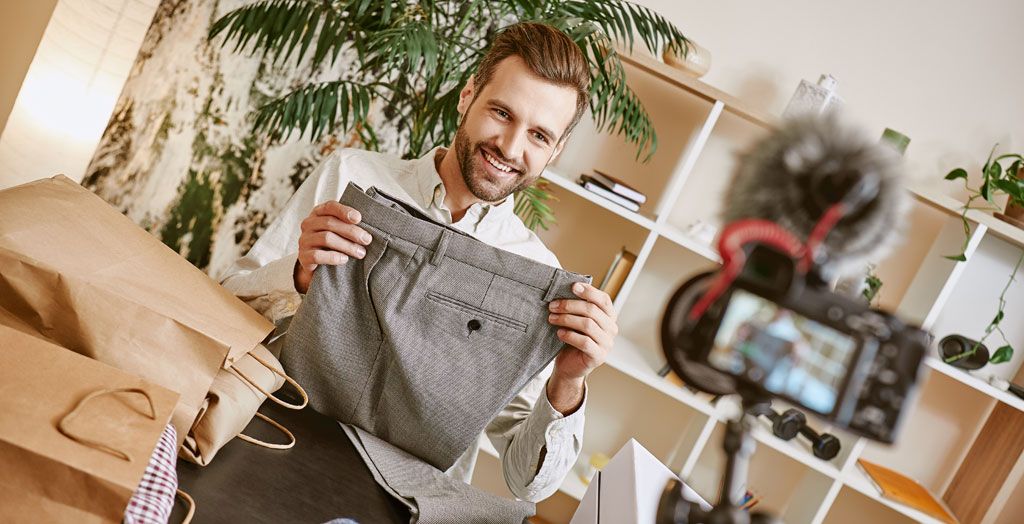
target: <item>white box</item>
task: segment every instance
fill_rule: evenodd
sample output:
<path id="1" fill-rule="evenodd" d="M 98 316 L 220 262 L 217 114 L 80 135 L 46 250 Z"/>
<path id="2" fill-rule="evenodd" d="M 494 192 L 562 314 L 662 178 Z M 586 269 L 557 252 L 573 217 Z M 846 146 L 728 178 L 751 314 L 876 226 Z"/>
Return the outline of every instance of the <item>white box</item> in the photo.
<path id="1" fill-rule="evenodd" d="M 602 470 L 595 474 L 570 524 L 653 524 L 660 498 L 668 481 L 679 478 L 638 442 L 631 438 L 615 455 Z M 699 502 L 705 510 L 710 510 L 711 506 L 686 485 L 683 492 L 687 499 Z"/>

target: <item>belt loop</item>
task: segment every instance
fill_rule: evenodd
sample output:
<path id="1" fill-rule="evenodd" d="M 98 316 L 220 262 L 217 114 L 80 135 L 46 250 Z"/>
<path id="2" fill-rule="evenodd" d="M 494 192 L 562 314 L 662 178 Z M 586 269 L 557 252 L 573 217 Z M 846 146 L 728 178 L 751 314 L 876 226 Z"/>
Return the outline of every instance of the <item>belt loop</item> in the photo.
<path id="1" fill-rule="evenodd" d="M 430 264 L 436 266 L 440 264 L 445 254 L 449 242 L 453 234 L 449 229 L 443 227 L 440 239 L 434 250 L 433 256 L 431 257 Z"/>
<path id="2" fill-rule="evenodd" d="M 550 302 L 553 298 L 557 290 L 557 286 L 561 279 L 559 278 L 560 272 L 558 269 L 553 270 L 551 279 L 548 287 L 543 299 L 543 302 L 546 303 Z"/>

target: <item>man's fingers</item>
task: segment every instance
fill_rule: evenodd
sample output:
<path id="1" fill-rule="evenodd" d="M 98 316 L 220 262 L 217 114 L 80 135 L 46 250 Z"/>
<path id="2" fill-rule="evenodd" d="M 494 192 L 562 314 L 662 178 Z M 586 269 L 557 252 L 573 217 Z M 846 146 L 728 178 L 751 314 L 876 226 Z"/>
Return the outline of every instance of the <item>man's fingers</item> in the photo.
<path id="1" fill-rule="evenodd" d="M 601 351 L 601 346 L 590 337 L 569 329 L 559 329 L 557 333 L 558 338 L 567 344 L 581 351 L 591 358 L 599 360 L 603 358 Z"/>
<path id="2" fill-rule="evenodd" d="M 329 231 L 319 231 L 319 232 L 307 234 L 300 243 L 300 249 L 323 249 L 339 252 L 353 258 L 361 259 L 366 255 L 366 250 L 363 246 Z"/>
<path id="3" fill-rule="evenodd" d="M 587 338 L 595 342 L 608 342 L 610 347 L 609 333 L 606 332 L 597 321 L 589 317 L 569 314 L 551 314 L 549 317 L 549 322 L 554 325 L 573 330 L 587 336 Z"/>
<path id="4" fill-rule="evenodd" d="M 330 232 L 335 234 L 350 241 L 364 245 L 369 245 L 372 240 L 372 236 L 360 226 L 343 221 L 332 215 L 312 215 L 304 220 L 301 226 L 303 237 L 313 234 L 314 235 L 321 232 Z"/>
<path id="5" fill-rule="evenodd" d="M 312 214 L 319 216 L 331 216 L 352 224 L 358 224 L 361 220 L 361 215 L 359 211 L 336 201 L 327 201 L 315 207 Z"/>
<path id="6" fill-rule="evenodd" d="M 582 283 L 575 283 L 572 288 L 574 293 L 581 298 L 597 305 L 611 318 L 616 318 L 616 314 L 613 303 L 608 294 L 591 285 Z"/>
<path id="7" fill-rule="evenodd" d="M 591 302 L 584 300 L 567 299 L 553 301 L 548 309 L 553 313 L 563 313 L 592 318 L 601 326 L 601 328 L 613 336 L 617 335 L 617 325 L 609 315 L 599 306 Z"/>
<path id="8" fill-rule="evenodd" d="M 303 268 L 308 271 L 313 271 L 318 265 L 339 265 L 344 264 L 350 259 L 347 255 L 343 253 L 335 251 L 319 249 L 311 249 L 300 252 L 298 259 Z"/>

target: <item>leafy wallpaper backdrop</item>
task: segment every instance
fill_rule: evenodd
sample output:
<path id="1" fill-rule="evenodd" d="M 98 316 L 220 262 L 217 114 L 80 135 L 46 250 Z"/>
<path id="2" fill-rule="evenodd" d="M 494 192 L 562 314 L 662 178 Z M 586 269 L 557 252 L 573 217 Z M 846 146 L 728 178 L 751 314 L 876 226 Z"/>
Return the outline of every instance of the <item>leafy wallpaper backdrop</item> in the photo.
<path id="1" fill-rule="evenodd" d="M 102 138 L 81 182 L 215 279 L 247 251 L 321 159 L 338 147 L 360 146 L 357 136 L 326 136 L 315 143 L 297 136 L 275 145 L 251 133 L 253 109 L 306 81 L 342 77 L 353 58 L 341 56 L 332 68 L 313 71 L 306 65 L 282 67 L 207 40 L 207 33 L 214 19 L 243 4 L 244 0 L 163 0 L 160 4 Z M 374 111 L 373 120 L 383 151 L 402 151 L 397 133 Z"/>

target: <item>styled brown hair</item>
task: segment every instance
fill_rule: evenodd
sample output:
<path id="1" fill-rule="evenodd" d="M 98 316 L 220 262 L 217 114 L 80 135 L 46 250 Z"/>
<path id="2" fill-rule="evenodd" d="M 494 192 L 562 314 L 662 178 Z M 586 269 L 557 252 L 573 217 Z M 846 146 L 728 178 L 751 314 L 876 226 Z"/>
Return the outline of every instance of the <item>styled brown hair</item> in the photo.
<path id="1" fill-rule="evenodd" d="M 549 25 L 532 22 L 522 22 L 511 26 L 503 30 L 498 34 L 479 65 L 474 78 L 475 98 L 491 79 L 498 64 L 505 59 L 514 56 L 520 57 L 534 74 L 557 85 L 574 89 L 577 95 L 576 113 L 560 139 L 564 139 L 578 123 L 586 109 L 590 96 L 590 72 L 588 62 L 577 44 L 560 30 Z"/>

